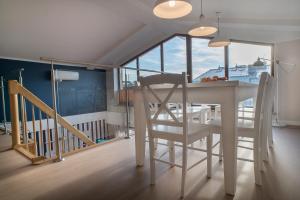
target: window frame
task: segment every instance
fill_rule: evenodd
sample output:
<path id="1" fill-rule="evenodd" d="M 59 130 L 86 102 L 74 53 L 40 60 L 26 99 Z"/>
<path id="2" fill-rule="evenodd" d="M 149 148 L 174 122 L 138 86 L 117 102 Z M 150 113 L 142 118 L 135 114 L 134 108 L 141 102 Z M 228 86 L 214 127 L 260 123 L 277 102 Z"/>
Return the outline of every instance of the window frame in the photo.
<path id="1" fill-rule="evenodd" d="M 199 37 L 191 36 L 187 34 L 182 34 L 176 33 L 159 42 L 154 44 L 142 51 L 132 58 L 121 64 L 122 67 L 126 65 L 132 61 L 136 59 L 137 63 L 137 79 L 140 75 L 139 71 L 140 67 L 139 66 L 139 57 L 143 55 L 157 47 L 160 46 L 160 52 L 161 68 L 161 72 L 164 72 L 164 49 L 163 44 L 169 40 L 177 36 L 184 37 L 186 38 L 186 50 L 187 66 L 187 70 L 186 68 L 188 78 L 188 82 L 191 83 L 193 79 L 192 74 L 193 69 L 192 62 L 192 38 L 208 39 L 212 39 L 212 37 Z M 270 46 L 271 48 L 271 75 L 274 76 L 274 43 L 259 42 L 251 41 L 244 40 L 230 39 L 231 42 L 246 44 L 249 44 L 265 46 Z M 229 76 L 228 72 L 229 64 L 229 49 L 227 45 L 225 48 L 224 46 L 224 58 L 225 78 Z M 121 89 L 121 75 L 120 77 L 121 70 L 119 70 L 119 85 Z"/>
<path id="2" fill-rule="evenodd" d="M 274 48 L 275 44 L 274 43 L 260 42 L 250 41 L 246 40 L 230 39 L 231 42 L 244 44 L 257 45 L 263 46 L 267 46 L 271 47 L 271 57 L 270 72 L 272 77 L 274 77 L 275 73 L 274 70 L 275 65 L 274 58 Z M 227 76 L 226 76 L 228 79 L 229 73 L 228 75 L 229 61 L 229 49 L 227 45 L 227 54 L 225 54 L 225 56 L 227 60 L 227 65 L 225 69 L 225 71 L 227 67 Z"/>
<path id="3" fill-rule="evenodd" d="M 163 44 L 162 42 L 161 44 L 159 44 L 150 49 L 149 49 L 145 52 L 137 57 L 137 79 L 140 75 L 140 73 L 139 69 L 141 69 L 148 70 L 145 68 L 141 68 L 140 61 L 141 57 L 142 57 L 148 53 L 152 51 L 156 48 L 159 48 L 160 65 L 160 71 L 162 71 L 162 61 L 161 57 L 163 52 L 162 52 L 161 48 L 163 47 L 162 43 Z"/>
<path id="4" fill-rule="evenodd" d="M 189 42 L 188 43 L 189 38 L 188 40 L 189 35 L 181 34 L 176 34 L 174 35 L 161 43 L 162 46 L 164 46 L 164 42 L 165 43 L 171 40 L 176 37 L 185 37 L 186 42 L 185 46 L 186 44 L 186 68 L 187 66 L 186 70 L 188 79 L 188 83 L 189 81 L 190 83 L 189 78 L 190 77 L 192 76 L 189 74 L 190 65 L 189 64 L 189 52 L 188 54 L 189 48 L 188 44 Z M 163 55 L 165 55 L 164 53 L 166 52 L 162 52 Z M 165 67 L 165 63 L 164 61 L 164 65 Z M 164 70 L 161 71 L 165 72 Z"/>

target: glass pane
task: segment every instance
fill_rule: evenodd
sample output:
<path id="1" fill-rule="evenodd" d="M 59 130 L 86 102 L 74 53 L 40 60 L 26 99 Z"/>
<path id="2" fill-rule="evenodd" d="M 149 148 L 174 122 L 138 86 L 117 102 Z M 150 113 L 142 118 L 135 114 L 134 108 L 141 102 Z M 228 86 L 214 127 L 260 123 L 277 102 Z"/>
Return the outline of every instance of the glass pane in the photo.
<path id="1" fill-rule="evenodd" d="M 254 83 L 258 84 L 259 82 L 260 74 L 265 71 L 271 73 L 271 46 L 258 45 L 241 43 L 232 43 L 229 47 L 229 80 L 238 80 L 246 82 Z"/>
<path id="2" fill-rule="evenodd" d="M 123 87 L 125 87 L 125 72 L 127 76 L 127 82 L 128 86 L 127 84 L 128 87 L 133 86 L 137 85 L 136 84 L 137 78 L 137 71 L 128 69 L 124 70 L 124 68 L 122 72 L 123 77 L 122 81 L 123 83 Z"/>
<path id="3" fill-rule="evenodd" d="M 125 65 L 124 66 L 124 67 L 137 68 L 137 60 L 135 59 L 129 63 Z"/>
<path id="4" fill-rule="evenodd" d="M 161 65 L 160 50 L 160 46 L 158 46 L 139 57 L 139 69 L 145 69 L 150 70 L 161 71 Z M 140 71 L 140 75 L 142 76 L 143 72 L 144 71 Z"/>
<path id="5" fill-rule="evenodd" d="M 200 82 L 202 78 L 218 76 L 219 77 L 225 77 L 224 58 L 224 49 L 223 47 L 219 48 L 214 48 L 208 47 L 208 43 L 209 41 L 208 39 L 192 38 L 192 74 L 193 82 Z"/>
<path id="6" fill-rule="evenodd" d="M 180 73 L 185 72 L 187 71 L 187 67 L 186 48 L 186 37 L 177 36 L 167 41 L 163 44 L 164 48 L 164 70 L 165 72 L 174 73 Z"/>
<path id="7" fill-rule="evenodd" d="M 271 46 L 258 45 L 241 43 L 232 43 L 229 47 L 229 67 L 228 71 L 230 80 L 238 80 L 251 83 L 258 84 L 259 82 L 261 72 L 271 72 Z M 246 107 L 253 107 L 254 105 L 253 99 L 249 99 L 241 103 L 241 106 Z"/>
<path id="8" fill-rule="evenodd" d="M 125 87 L 125 72 L 126 70 L 127 77 L 127 81 L 128 87 L 131 86 L 136 85 L 137 77 L 137 72 L 136 70 L 126 69 L 122 69 L 122 86 Z M 133 60 L 133 61 L 124 66 L 125 67 L 137 68 L 136 64 L 136 60 Z"/>

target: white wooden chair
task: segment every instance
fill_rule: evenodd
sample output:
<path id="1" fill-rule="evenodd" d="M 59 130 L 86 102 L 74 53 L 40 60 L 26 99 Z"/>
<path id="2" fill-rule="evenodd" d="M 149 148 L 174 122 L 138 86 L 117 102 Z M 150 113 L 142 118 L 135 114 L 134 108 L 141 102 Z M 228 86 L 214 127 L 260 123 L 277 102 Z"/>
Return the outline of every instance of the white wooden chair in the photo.
<path id="1" fill-rule="evenodd" d="M 185 73 L 180 74 L 163 74 L 144 77 L 140 77 L 140 87 L 142 91 L 147 122 L 149 140 L 150 160 L 151 180 L 151 184 L 155 184 L 155 161 L 157 161 L 182 168 L 181 197 L 184 197 L 184 193 L 186 176 L 187 171 L 206 159 L 202 159 L 189 167 L 187 167 L 187 155 L 188 145 L 207 136 L 207 178 L 211 176 L 212 137 L 209 131 L 209 126 L 198 123 L 194 123 L 191 119 L 187 117 L 187 100 L 186 77 Z M 181 165 L 175 163 L 174 155 L 173 160 L 167 161 L 155 156 L 154 149 L 154 138 L 164 139 L 172 143 L 177 142 L 182 143 L 182 161 Z M 171 84 L 170 91 L 167 96 L 162 97 L 152 88 L 163 84 Z M 182 103 L 182 115 L 177 116 L 170 111 L 167 104 L 168 102 L 175 103 Z M 151 112 L 149 106 L 154 102 L 158 102 L 160 105 L 158 109 L 155 113 Z M 171 102 L 170 100 L 173 94 L 181 98 L 180 102 Z M 174 91 L 180 87 L 179 92 Z M 166 118 L 166 112 L 170 116 Z"/>
<path id="2" fill-rule="evenodd" d="M 262 160 L 267 161 L 268 161 L 268 147 L 272 147 L 273 143 L 272 128 L 272 112 L 275 93 L 275 80 L 274 78 L 270 76 L 266 84 L 265 95 L 266 99 L 265 97 L 263 108 L 263 127 L 261 137 L 262 143 L 261 141 L 262 146 L 261 150 L 262 156 Z"/>
<path id="3" fill-rule="evenodd" d="M 262 146 L 261 148 L 262 158 L 264 161 L 268 161 L 268 146 L 272 147 L 273 143 L 272 124 L 272 119 L 273 107 L 275 91 L 275 81 L 274 77 L 270 76 L 267 81 L 265 91 L 265 104 L 262 109 L 263 109 L 263 128 L 262 130 L 264 134 L 261 134 L 262 139 L 261 137 L 262 143 L 261 141 Z M 254 120 L 255 108 L 253 108 L 239 107 L 239 119 L 246 120 Z"/>
<path id="4" fill-rule="evenodd" d="M 268 96 L 266 91 L 268 87 L 268 85 L 272 85 L 272 81 L 268 80 L 272 80 L 270 76 L 267 72 L 263 72 L 261 76 L 258 88 L 256 103 L 255 110 L 255 115 L 254 120 L 249 119 L 249 120 L 242 119 L 238 119 L 238 136 L 240 137 L 253 138 L 254 140 L 253 146 L 254 164 L 255 182 L 257 185 L 261 185 L 261 177 L 260 170 L 262 170 L 262 158 L 261 149 L 267 144 L 262 144 L 264 136 L 263 135 L 263 124 L 266 119 L 266 111 L 262 108 L 266 108 L 268 103 Z M 220 133 L 220 151 L 219 153 L 221 161 L 222 157 L 222 127 L 220 119 L 215 119 L 206 123 L 213 127 L 211 132 L 216 133 Z M 250 160 L 240 158 L 246 161 L 252 161 Z"/>

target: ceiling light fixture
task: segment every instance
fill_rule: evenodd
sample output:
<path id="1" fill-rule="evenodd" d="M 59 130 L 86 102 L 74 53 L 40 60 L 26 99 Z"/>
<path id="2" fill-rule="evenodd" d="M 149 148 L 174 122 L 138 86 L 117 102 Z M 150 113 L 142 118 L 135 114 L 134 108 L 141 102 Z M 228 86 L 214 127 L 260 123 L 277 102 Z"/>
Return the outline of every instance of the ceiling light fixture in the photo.
<path id="1" fill-rule="evenodd" d="M 192 28 L 188 33 L 189 35 L 194 36 L 206 36 L 216 33 L 218 29 L 216 27 L 204 22 L 205 18 L 203 11 L 202 0 L 201 1 L 201 12 L 200 19 L 199 23 L 198 23 L 192 27 Z"/>
<path id="2" fill-rule="evenodd" d="M 217 34 L 214 38 L 209 41 L 208 46 L 211 47 L 222 47 L 227 46 L 232 42 L 229 39 L 221 37 L 220 34 L 220 29 L 219 25 L 220 19 L 220 12 L 215 13 L 217 14 L 218 20 L 218 29 Z"/>
<path id="3" fill-rule="evenodd" d="M 153 9 L 153 12 L 157 17 L 167 19 L 174 19 L 182 17 L 188 15 L 192 10 L 192 6 L 189 0 L 157 0 Z"/>

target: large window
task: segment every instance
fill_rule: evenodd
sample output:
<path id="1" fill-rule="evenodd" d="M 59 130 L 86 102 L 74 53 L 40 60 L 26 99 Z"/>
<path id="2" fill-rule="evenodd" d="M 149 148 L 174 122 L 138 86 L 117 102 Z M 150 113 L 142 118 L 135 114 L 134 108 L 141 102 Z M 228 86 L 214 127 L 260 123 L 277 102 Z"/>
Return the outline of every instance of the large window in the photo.
<path id="1" fill-rule="evenodd" d="M 139 69 L 153 70 L 161 72 L 161 63 L 160 50 L 160 46 L 158 46 L 139 57 Z M 156 73 L 144 71 L 140 71 L 140 76 L 148 76 L 154 74 Z"/>
<path id="2" fill-rule="evenodd" d="M 163 49 L 164 49 L 163 53 L 164 57 L 164 71 L 170 73 L 179 73 L 186 72 L 187 70 L 186 44 L 186 37 L 182 36 L 175 36 L 169 40 L 164 43 L 163 44 Z"/>
<path id="3" fill-rule="evenodd" d="M 129 86 L 136 85 L 137 75 L 144 76 L 148 76 L 156 73 L 157 72 L 141 71 L 145 70 L 163 71 L 169 73 L 178 73 L 187 72 L 192 78 L 192 82 L 200 82 L 202 78 L 212 77 L 215 76 L 222 77 L 226 76 L 228 71 L 228 76 L 229 80 L 237 80 L 254 83 L 258 83 L 261 73 L 265 71 L 271 72 L 272 46 L 270 45 L 236 42 L 231 43 L 226 52 L 224 47 L 214 48 L 208 47 L 209 40 L 204 38 L 188 38 L 188 36 L 182 35 L 176 35 L 171 38 L 158 44 L 152 48 L 137 56 L 124 66 L 138 69 L 139 71 L 127 69 L 126 72 Z M 121 79 L 124 86 L 125 80 L 125 71 L 123 68 Z M 191 58 L 190 62 L 187 61 Z"/>
<path id="4" fill-rule="evenodd" d="M 196 38 L 192 38 L 192 76 L 193 82 L 200 82 L 202 78 L 217 76 L 220 77 L 225 77 L 224 58 L 224 48 L 222 47 L 218 48 L 214 48 L 208 47 L 208 44 L 209 40 L 207 39 Z"/>
<path id="5" fill-rule="evenodd" d="M 250 44 L 234 42 L 229 46 L 229 65 L 228 72 L 230 80 L 238 80 L 246 82 L 254 83 L 258 84 L 261 73 L 265 71 L 271 73 L 271 69 L 272 47 L 268 46 L 254 44 Z"/>

